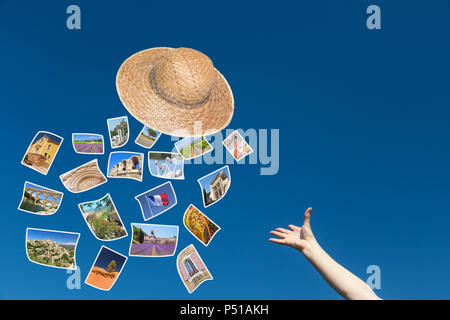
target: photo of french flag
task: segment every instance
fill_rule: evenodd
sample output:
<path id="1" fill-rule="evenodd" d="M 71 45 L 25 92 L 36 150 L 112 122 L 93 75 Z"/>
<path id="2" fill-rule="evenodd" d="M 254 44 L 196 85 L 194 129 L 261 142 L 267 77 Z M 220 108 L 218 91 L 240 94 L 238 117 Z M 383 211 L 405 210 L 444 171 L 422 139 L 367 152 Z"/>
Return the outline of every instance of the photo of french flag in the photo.
<path id="1" fill-rule="evenodd" d="M 164 194 L 157 195 L 147 196 L 147 198 L 151 207 L 166 206 L 170 205 L 169 204 L 169 199 L 166 192 L 162 193 Z"/>

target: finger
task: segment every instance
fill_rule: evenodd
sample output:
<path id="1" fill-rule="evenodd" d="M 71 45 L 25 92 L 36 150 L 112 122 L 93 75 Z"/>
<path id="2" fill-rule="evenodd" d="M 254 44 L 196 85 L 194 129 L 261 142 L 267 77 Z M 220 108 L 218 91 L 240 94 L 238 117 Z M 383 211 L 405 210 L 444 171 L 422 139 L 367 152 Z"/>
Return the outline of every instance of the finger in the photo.
<path id="1" fill-rule="evenodd" d="M 289 233 L 292 231 L 282 228 L 277 228 L 274 230 L 284 233 Z"/>
<path id="2" fill-rule="evenodd" d="M 296 231 L 301 229 L 301 228 L 297 226 L 290 224 L 292 225 L 287 226 L 293 231 Z"/>
<path id="3" fill-rule="evenodd" d="M 307 227 L 310 227 L 310 218 L 312 210 L 312 209 L 311 207 L 307 209 L 304 214 L 304 221 L 303 225 Z"/>
<path id="4" fill-rule="evenodd" d="M 271 231 L 270 234 L 274 235 L 281 238 L 285 238 L 286 234 L 284 233 L 279 232 L 275 231 Z"/>
<path id="5" fill-rule="evenodd" d="M 269 241 L 275 243 L 283 245 L 285 244 L 285 240 L 283 239 L 269 238 Z"/>

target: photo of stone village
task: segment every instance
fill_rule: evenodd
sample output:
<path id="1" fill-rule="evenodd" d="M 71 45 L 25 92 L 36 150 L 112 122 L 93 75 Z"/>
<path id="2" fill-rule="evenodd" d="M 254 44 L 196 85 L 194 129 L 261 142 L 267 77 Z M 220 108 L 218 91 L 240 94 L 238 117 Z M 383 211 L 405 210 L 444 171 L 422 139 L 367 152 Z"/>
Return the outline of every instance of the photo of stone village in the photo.
<path id="1" fill-rule="evenodd" d="M 61 268 L 65 268 L 74 269 L 76 265 L 75 260 L 75 254 L 76 246 L 79 236 L 77 233 L 68 233 L 57 231 L 28 228 L 27 233 L 26 245 L 27 255 L 30 261 L 40 264 Z"/>

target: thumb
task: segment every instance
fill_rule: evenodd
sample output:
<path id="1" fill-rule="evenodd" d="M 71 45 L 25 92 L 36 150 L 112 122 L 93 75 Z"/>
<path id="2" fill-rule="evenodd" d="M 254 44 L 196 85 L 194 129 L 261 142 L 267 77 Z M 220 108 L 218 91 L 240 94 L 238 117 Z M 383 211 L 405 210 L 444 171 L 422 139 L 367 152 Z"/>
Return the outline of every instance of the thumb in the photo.
<path id="1" fill-rule="evenodd" d="M 304 219 L 303 226 L 309 228 L 311 228 L 310 223 L 310 218 L 312 210 L 312 208 L 310 207 L 305 211 L 304 215 Z"/>

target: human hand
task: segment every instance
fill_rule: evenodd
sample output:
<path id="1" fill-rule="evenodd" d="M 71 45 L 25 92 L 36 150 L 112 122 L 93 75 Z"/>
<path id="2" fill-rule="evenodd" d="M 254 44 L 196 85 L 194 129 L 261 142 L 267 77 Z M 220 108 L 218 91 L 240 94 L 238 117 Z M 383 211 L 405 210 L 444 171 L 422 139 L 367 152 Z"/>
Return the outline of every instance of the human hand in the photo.
<path id="1" fill-rule="evenodd" d="M 291 225 L 287 226 L 292 230 L 288 230 L 283 228 L 277 228 L 274 230 L 270 231 L 270 234 L 279 238 L 270 238 L 269 241 L 279 244 L 284 245 L 290 246 L 300 251 L 306 255 L 309 250 L 317 244 L 317 243 L 311 229 L 310 222 L 310 217 L 312 208 L 308 208 L 304 214 L 304 221 L 302 227 Z"/>

